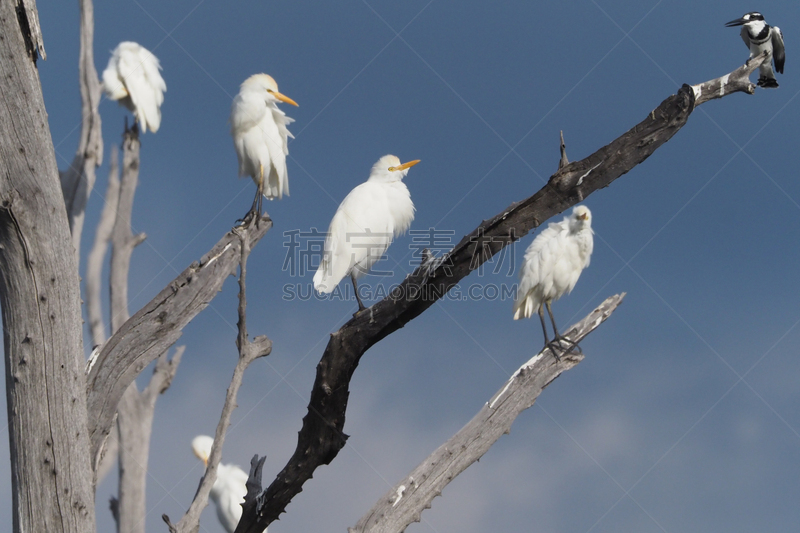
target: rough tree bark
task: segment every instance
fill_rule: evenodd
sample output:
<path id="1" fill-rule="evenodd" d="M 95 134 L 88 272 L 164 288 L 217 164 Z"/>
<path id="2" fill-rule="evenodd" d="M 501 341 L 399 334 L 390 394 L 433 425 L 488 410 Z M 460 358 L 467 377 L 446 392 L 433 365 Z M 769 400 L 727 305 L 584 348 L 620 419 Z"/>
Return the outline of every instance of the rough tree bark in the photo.
<path id="1" fill-rule="evenodd" d="M 37 48 L 43 53 L 34 1 L 0 3 L 0 141 L 0 302 L 2 306 L 11 461 L 14 531 L 94 532 L 94 503 L 83 366 L 79 281 L 68 222 L 58 178 L 58 171 L 35 61 Z"/>
<path id="2" fill-rule="evenodd" d="M 345 444 L 347 437 L 343 430 L 349 393 L 349 382 L 363 355 L 370 347 L 423 313 L 462 279 L 506 246 L 522 237 L 548 219 L 582 201 L 593 192 L 607 186 L 645 160 L 684 126 L 697 104 L 695 97 L 702 96 L 700 103 L 736 92 L 754 93 L 755 87 L 747 78 L 769 55 L 765 53 L 753 59 L 732 73 L 693 87 L 685 85 L 676 94 L 667 98 L 642 121 L 624 134 L 586 158 L 560 167 L 543 188 L 531 197 L 513 204 L 491 219 L 483 222 L 444 256 L 425 261 L 391 294 L 368 309 L 359 313 L 332 335 L 320 361 L 295 452 L 270 486 L 257 496 L 246 500 L 237 533 L 259 533 L 277 518 L 319 466 L 330 463 Z"/>
<path id="3" fill-rule="evenodd" d="M 421 510 L 430 507 L 432 500 L 457 476 L 473 463 L 481 458 L 502 435 L 510 432 L 511 425 L 521 412 L 532 406 L 543 389 L 564 372 L 572 368 L 584 359 L 584 353 L 565 353 L 564 349 L 557 350 L 560 358 L 554 357 L 549 348 L 545 348 L 518 369 L 504 385 L 465 426 L 421 463 L 407 476 L 386 493 L 358 522 L 355 527 L 348 529 L 349 533 L 390 533 L 404 531 L 411 522 L 419 521 Z M 607 319 L 623 300 L 623 294 L 610 297 L 586 317 L 566 330 L 570 340 L 578 343 Z"/>

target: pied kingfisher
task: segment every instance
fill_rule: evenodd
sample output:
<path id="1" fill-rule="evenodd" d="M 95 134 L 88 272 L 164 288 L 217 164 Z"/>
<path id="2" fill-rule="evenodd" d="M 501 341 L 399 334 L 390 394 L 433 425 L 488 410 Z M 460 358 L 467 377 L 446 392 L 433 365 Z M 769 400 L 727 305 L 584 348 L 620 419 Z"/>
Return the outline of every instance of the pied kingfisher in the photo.
<path id="1" fill-rule="evenodd" d="M 776 71 L 783 74 L 785 58 L 785 51 L 782 33 L 778 27 L 768 25 L 761 14 L 757 12 L 751 12 L 738 19 L 726 23 L 725 27 L 743 26 L 741 36 L 750 51 L 750 59 L 767 50 L 771 52 Z M 760 75 L 757 83 L 760 87 L 769 88 L 775 88 L 779 86 L 772 67 L 772 62 L 768 61 L 759 66 Z"/>

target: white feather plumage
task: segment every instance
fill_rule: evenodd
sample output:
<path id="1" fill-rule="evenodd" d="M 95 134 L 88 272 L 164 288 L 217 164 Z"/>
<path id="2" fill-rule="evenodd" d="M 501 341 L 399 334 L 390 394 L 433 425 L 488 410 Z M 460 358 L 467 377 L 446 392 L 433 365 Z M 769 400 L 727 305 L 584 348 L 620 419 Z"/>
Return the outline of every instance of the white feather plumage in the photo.
<path id="1" fill-rule="evenodd" d="M 241 505 L 247 492 L 246 483 L 249 475 L 237 466 L 219 463 L 217 467 L 217 476 L 209 495 L 216 507 L 218 519 L 228 533 L 233 533 L 241 517 L 243 510 Z M 194 454 L 206 464 L 210 455 L 213 438 L 204 435 L 193 438 L 192 447 Z"/>
<path id="2" fill-rule="evenodd" d="M 410 167 L 418 161 L 412 161 L 402 165 L 396 156 L 386 154 L 373 167 L 368 180 L 354 188 L 341 203 L 332 219 L 325 243 L 323 259 L 313 279 L 315 288 L 321 293 L 330 293 L 344 277 L 351 274 L 357 278 L 369 271 L 386 251 L 394 238 L 405 233 L 413 221 L 415 209 L 406 185 L 402 181 Z"/>
<path id="3" fill-rule="evenodd" d="M 536 237 L 526 251 L 520 275 L 520 280 L 514 307 L 514 319 L 528 318 L 538 311 L 544 303 L 555 301 L 572 290 L 577 282 L 583 269 L 589 266 L 591 254 L 593 250 L 593 231 L 591 227 L 591 212 L 584 206 L 576 206 L 570 216 L 565 217 L 561 222 L 552 223 Z"/>
<path id="4" fill-rule="evenodd" d="M 284 195 L 289 195 L 288 175 L 285 158 L 288 154 L 288 138 L 293 136 L 289 131 L 287 125 L 295 121 L 286 115 L 277 105 L 280 100 L 297 106 L 294 101 L 281 94 L 274 79 L 266 74 L 255 74 L 242 83 L 240 91 L 233 101 L 230 119 L 232 135 L 238 159 L 240 176 L 250 176 L 258 186 L 263 171 L 263 196 L 269 199 L 280 198 Z"/>
<path id="5" fill-rule="evenodd" d="M 163 102 L 166 85 L 160 73 L 161 68 L 158 59 L 149 51 L 137 43 L 125 41 L 120 43 L 113 52 L 108 64 L 102 75 L 103 88 L 110 100 L 116 100 L 130 110 L 134 115 L 143 133 L 149 130 L 155 132 L 159 129 L 161 120 L 160 106 Z"/>

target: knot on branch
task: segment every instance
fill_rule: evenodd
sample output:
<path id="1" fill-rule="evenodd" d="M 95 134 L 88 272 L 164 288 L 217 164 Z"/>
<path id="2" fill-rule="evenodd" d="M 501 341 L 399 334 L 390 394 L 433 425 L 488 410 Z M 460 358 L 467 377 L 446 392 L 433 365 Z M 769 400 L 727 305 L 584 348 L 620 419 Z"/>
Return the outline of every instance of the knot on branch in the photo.
<path id="1" fill-rule="evenodd" d="M 271 353 L 272 346 L 272 342 L 266 335 L 262 335 L 255 338 L 251 341 L 245 341 L 245 345 L 241 347 L 242 351 L 241 357 L 247 359 L 248 363 L 258 358 L 266 356 Z"/>

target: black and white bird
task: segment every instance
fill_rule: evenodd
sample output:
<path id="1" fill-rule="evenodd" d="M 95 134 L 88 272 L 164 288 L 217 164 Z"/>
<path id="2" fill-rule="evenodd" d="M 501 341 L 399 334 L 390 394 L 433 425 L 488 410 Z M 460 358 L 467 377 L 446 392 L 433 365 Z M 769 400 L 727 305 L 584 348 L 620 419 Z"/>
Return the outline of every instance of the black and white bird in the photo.
<path id="1" fill-rule="evenodd" d="M 750 51 L 750 59 L 760 54 L 766 50 L 771 52 L 776 72 L 783 74 L 785 58 L 785 49 L 782 33 L 777 26 L 771 26 L 766 23 L 762 14 L 755 12 L 751 12 L 738 19 L 726 23 L 725 27 L 743 26 L 740 35 Z M 759 68 L 759 78 L 757 83 L 760 87 L 769 88 L 775 88 L 779 86 L 772 67 L 772 62 L 766 61 Z"/>

